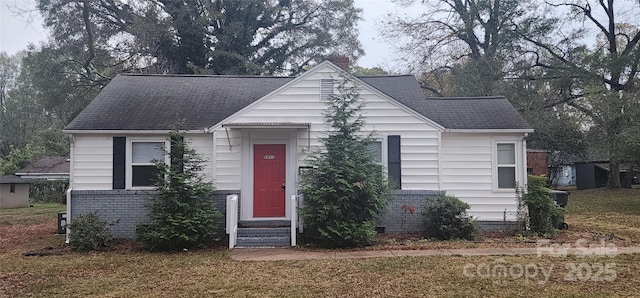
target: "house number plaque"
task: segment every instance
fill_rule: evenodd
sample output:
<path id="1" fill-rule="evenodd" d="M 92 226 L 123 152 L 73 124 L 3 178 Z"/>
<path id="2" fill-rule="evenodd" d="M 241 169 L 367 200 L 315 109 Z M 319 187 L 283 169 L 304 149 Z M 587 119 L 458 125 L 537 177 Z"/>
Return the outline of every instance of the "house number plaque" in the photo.
<path id="1" fill-rule="evenodd" d="M 275 159 L 275 155 L 264 155 L 264 159 L 267 160 L 271 160 Z"/>

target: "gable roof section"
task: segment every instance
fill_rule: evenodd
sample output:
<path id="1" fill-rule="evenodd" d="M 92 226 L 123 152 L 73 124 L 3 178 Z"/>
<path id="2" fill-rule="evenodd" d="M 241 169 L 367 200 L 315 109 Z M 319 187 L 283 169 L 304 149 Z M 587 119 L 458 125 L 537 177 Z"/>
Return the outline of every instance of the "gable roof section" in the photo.
<path id="1" fill-rule="evenodd" d="M 375 87 L 410 108 L 448 129 L 481 129 L 485 130 L 496 129 L 527 130 L 532 129 L 524 119 L 505 97 L 498 96 L 494 97 L 456 97 L 426 98 L 414 77 L 406 74 L 406 76 L 392 76 L 360 77 L 361 80 Z"/>
<path id="2" fill-rule="evenodd" d="M 449 129 L 456 129 L 463 130 L 467 129 L 498 130 L 504 129 L 515 130 L 533 130 L 520 114 L 505 97 L 478 97 L 470 98 L 427 98 L 422 106 L 417 106 L 418 111 Z"/>
<path id="3" fill-rule="evenodd" d="M 218 124 L 240 111 L 247 108 L 266 96 L 274 93 L 296 79 L 291 77 L 229 76 L 157 75 L 118 75 L 95 98 L 65 129 L 66 131 L 135 130 L 168 130 L 182 118 L 185 124 L 179 129 L 194 130 L 203 130 Z M 505 97 L 444 98 L 426 98 L 414 77 L 410 75 L 399 76 L 381 76 L 359 77 L 361 81 L 419 114 L 450 130 L 506 130 L 527 131 L 532 129 Z"/>
<path id="4" fill-rule="evenodd" d="M 6 176 L 0 176 L 0 184 L 29 184 L 30 182 L 29 180 L 21 178 L 17 176 L 14 176 L 8 175 Z"/>
<path id="5" fill-rule="evenodd" d="M 115 77 L 77 117 L 64 130 L 169 130 L 180 121 L 185 121 L 179 129 L 202 130 L 209 127 L 243 108 L 293 79 L 292 77 L 265 77 L 166 75 L 147 75 L 123 74 Z"/>
<path id="6" fill-rule="evenodd" d="M 37 161 L 18 171 L 16 175 L 20 176 L 40 174 L 69 174 L 70 170 L 70 163 L 67 157 L 55 156 L 47 156 Z"/>

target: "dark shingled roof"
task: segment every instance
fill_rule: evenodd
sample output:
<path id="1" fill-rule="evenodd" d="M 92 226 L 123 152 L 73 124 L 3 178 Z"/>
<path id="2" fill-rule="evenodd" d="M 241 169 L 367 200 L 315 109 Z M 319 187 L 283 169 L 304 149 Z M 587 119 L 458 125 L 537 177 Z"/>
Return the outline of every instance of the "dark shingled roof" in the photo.
<path id="1" fill-rule="evenodd" d="M 19 174 L 70 174 L 70 163 L 67 157 L 55 156 L 48 156 L 41 159 L 16 172 Z"/>
<path id="2" fill-rule="evenodd" d="M 116 76 L 76 118 L 67 126 L 65 130 L 165 130 L 172 129 L 174 124 L 183 121 L 183 125 L 180 129 L 200 130 L 210 127 L 295 78 L 289 77 L 256 77 L 169 75 L 141 75 L 125 74 Z"/>
<path id="3" fill-rule="evenodd" d="M 363 77 L 362 80 L 419 113 L 448 129 L 532 129 L 524 119 L 505 97 L 494 97 L 426 98 L 414 77 L 410 76 L 394 76 L 390 77 Z"/>
<path id="4" fill-rule="evenodd" d="M 30 182 L 30 180 L 21 178 L 22 177 L 14 176 L 0 176 L 0 184 L 29 184 Z"/>
<path id="5" fill-rule="evenodd" d="M 265 77 L 166 75 L 127 75 L 117 75 L 76 118 L 67 126 L 65 130 L 166 130 L 179 120 L 185 120 L 182 129 L 199 130 L 210 127 L 294 79 L 290 77 Z M 450 98 L 425 98 L 415 78 L 409 74 L 401 76 L 382 76 L 360 77 L 361 80 L 394 99 L 448 129 L 529 129 L 531 128 L 505 97 Z"/>

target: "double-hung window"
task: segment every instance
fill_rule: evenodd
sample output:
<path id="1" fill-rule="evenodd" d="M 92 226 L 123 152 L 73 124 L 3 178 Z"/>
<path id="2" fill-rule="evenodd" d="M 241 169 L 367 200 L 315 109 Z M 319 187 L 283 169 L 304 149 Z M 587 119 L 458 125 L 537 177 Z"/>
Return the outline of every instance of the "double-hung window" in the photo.
<path id="1" fill-rule="evenodd" d="M 376 140 L 372 141 L 369 145 L 371 150 L 372 150 L 375 162 L 384 166 L 388 175 L 389 180 L 394 187 L 400 189 L 402 184 L 401 175 L 401 163 L 400 140 L 400 135 L 389 135 L 386 139 Z"/>
<path id="2" fill-rule="evenodd" d="M 376 163 L 381 164 L 383 163 L 383 160 L 382 141 L 378 140 L 375 140 L 370 143 L 369 142 L 369 147 L 373 153 L 374 159 Z"/>
<path id="3" fill-rule="evenodd" d="M 497 171 L 497 189 L 515 189 L 517 168 L 516 163 L 516 148 L 515 143 L 497 143 L 496 146 L 497 153 L 496 155 L 497 159 L 496 163 Z"/>
<path id="4" fill-rule="evenodd" d="M 130 157 L 128 181 L 131 188 L 136 188 L 153 187 L 159 174 L 159 172 L 155 165 L 156 161 L 167 161 L 162 148 L 166 148 L 166 141 L 142 141 L 132 140 L 130 143 Z"/>

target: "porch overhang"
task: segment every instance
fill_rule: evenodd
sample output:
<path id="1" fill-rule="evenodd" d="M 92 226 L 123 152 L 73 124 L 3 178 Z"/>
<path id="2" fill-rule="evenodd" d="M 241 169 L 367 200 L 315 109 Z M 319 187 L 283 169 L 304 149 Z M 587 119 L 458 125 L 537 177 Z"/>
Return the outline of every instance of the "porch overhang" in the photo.
<path id="1" fill-rule="evenodd" d="M 254 129 L 258 128 L 285 129 L 307 129 L 308 149 L 310 146 L 310 129 L 311 123 L 284 122 L 246 122 L 242 123 L 223 123 L 222 126 L 225 130 L 229 145 L 230 150 L 232 146 L 229 135 L 228 129 Z"/>
<path id="2" fill-rule="evenodd" d="M 247 123 L 228 123 L 222 124 L 222 127 L 227 128 L 309 128 L 311 125 L 311 123 L 306 123 L 284 122 L 251 122 Z"/>

